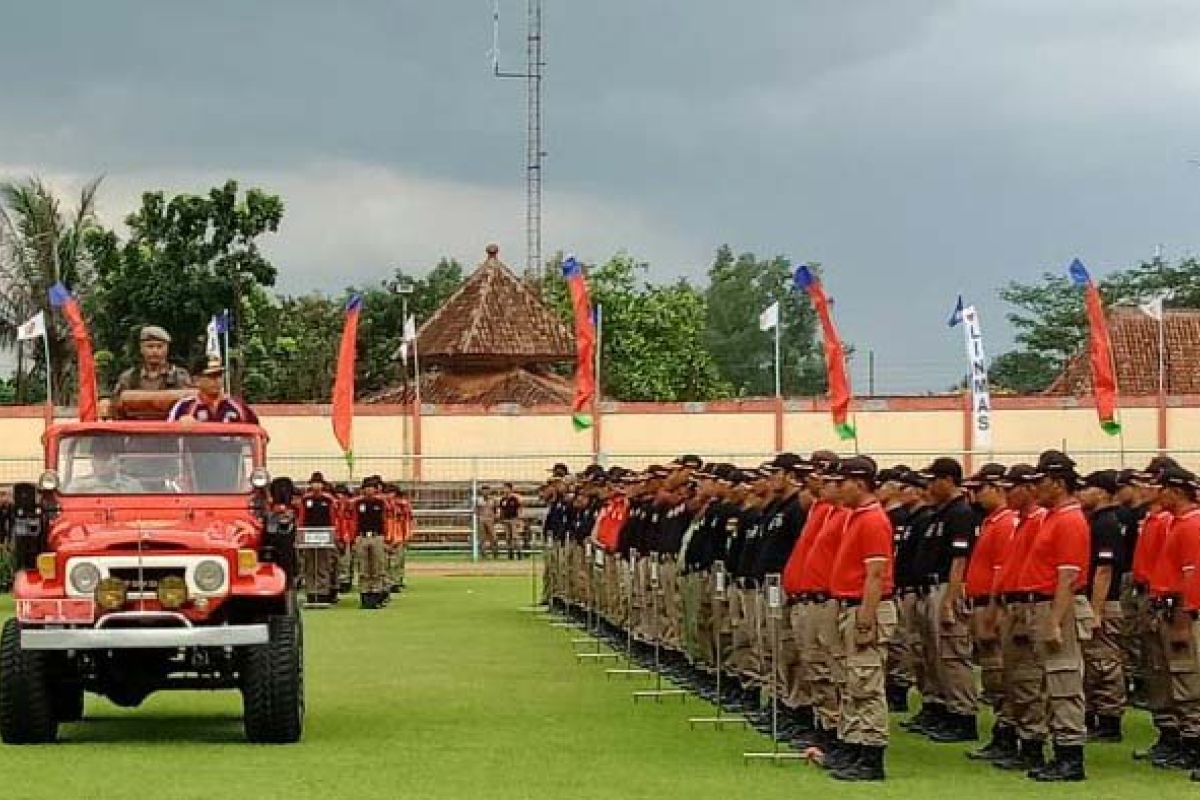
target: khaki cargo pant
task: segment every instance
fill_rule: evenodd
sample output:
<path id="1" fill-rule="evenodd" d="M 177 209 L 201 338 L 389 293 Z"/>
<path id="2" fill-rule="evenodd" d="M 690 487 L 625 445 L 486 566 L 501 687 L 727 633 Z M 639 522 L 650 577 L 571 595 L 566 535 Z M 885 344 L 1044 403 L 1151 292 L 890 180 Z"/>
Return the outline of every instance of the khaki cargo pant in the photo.
<path id="1" fill-rule="evenodd" d="M 683 650 L 691 664 L 703 663 L 704 658 L 699 636 L 701 598 L 703 586 L 708 573 L 691 571 L 681 576 L 682 614 L 682 632 Z"/>
<path id="2" fill-rule="evenodd" d="M 745 678 L 751 678 L 759 674 L 758 647 L 760 621 L 758 617 L 758 594 L 756 590 L 735 586 L 730 593 L 730 621 L 732 629 L 732 640 L 731 653 L 727 664 L 730 671 L 741 675 Z"/>
<path id="3" fill-rule="evenodd" d="M 880 747 L 888 744 L 888 711 L 885 692 L 887 647 L 897 624 L 897 613 L 894 601 L 882 601 L 878 607 L 871 641 L 864 643 L 858 641 L 857 625 L 859 608 L 841 608 L 839 618 L 839 628 L 846 667 L 846 680 L 840 703 L 841 737 L 845 743 Z"/>
<path id="4" fill-rule="evenodd" d="M 401 586 L 405 585 L 406 573 L 407 545 L 403 543 L 392 543 L 387 546 L 387 565 L 386 570 L 388 583 L 392 586 Z"/>
<path id="5" fill-rule="evenodd" d="M 305 548 L 300 551 L 300 556 L 305 592 L 309 594 L 322 595 L 335 593 L 336 587 L 335 581 L 337 566 L 337 550 L 330 548 Z"/>
<path id="6" fill-rule="evenodd" d="M 1086 709 L 1088 713 L 1111 717 L 1120 717 L 1125 710 L 1127 698 L 1127 688 L 1124 658 L 1120 642 L 1124 625 L 1124 612 L 1120 601 L 1111 601 L 1103 604 L 1100 625 L 1092 631 L 1092 638 L 1084 643 L 1083 649 L 1085 672 L 1084 677 Z"/>
<path id="7" fill-rule="evenodd" d="M 1027 741 L 1043 741 L 1047 736 L 1046 717 L 1046 705 L 1042 691 L 1042 669 L 1035 655 L 1031 627 L 1032 605 L 1024 603 L 1015 603 L 1006 605 L 1000 628 L 1004 687 L 1004 699 L 1001 714 L 1014 725 L 1020 738 Z"/>
<path id="8" fill-rule="evenodd" d="M 904 652 L 907 664 L 903 671 L 911 677 L 911 685 L 916 686 L 922 697 L 922 702 L 936 701 L 933 683 L 927 670 L 923 635 L 924 625 L 924 598 L 916 591 L 903 594 L 897 603 L 898 607 L 900 635 L 905 639 Z"/>
<path id="9" fill-rule="evenodd" d="M 813 706 L 812 690 L 808 680 L 807 669 L 804 660 L 809 611 L 807 603 L 793 603 L 787 610 L 786 624 L 789 629 L 788 646 L 782 649 L 781 677 L 785 690 L 782 696 L 783 703 L 788 707 L 793 709 Z"/>
<path id="10" fill-rule="evenodd" d="M 674 558 L 667 556 L 660 563 L 660 582 L 662 593 L 659 611 L 660 620 L 658 629 L 660 642 L 664 647 L 675 650 L 681 649 L 682 608 L 678 578 L 678 570 Z"/>
<path id="11" fill-rule="evenodd" d="M 989 609 L 985 606 L 973 608 L 971 615 L 971 626 L 975 663 L 979 666 L 981 681 L 982 699 L 995 713 L 998 722 L 1011 724 L 1012 721 L 1005 717 L 1004 706 L 1005 691 L 1002 641 L 998 631 L 992 630 L 985 631 Z"/>
<path id="12" fill-rule="evenodd" d="M 356 539 L 355 547 L 359 568 L 359 592 L 364 593 L 382 593 L 387 591 L 385 570 L 386 562 L 386 553 L 383 536 L 360 536 Z"/>
<path id="13" fill-rule="evenodd" d="M 555 574 L 557 554 L 557 545 L 547 538 L 545 545 L 542 569 L 542 587 L 541 602 L 548 603 L 551 599 L 556 597 L 556 591 Z"/>
<path id="14" fill-rule="evenodd" d="M 1047 634 L 1052 622 L 1052 602 L 1040 602 L 1032 604 L 1030 626 L 1034 647 L 1034 654 L 1042 673 L 1041 692 L 1045 699 L 1047 727 L 1053 743 L 1060 746 L 1082 746 L 1086 744 L 1087 735 L 1083 681 L 1083 660 L 1081 643 L 1091 638 L 1092 609 L 1086 598 L 1078 595 L 1061 626 L 1061 643 L 1050 641 Z"/>
<path id="15" fill-rule="evenodd" d="M 830 600 L 822 603 L 810 602 L 804 603 L 801 654 L 805 678 L 808 684 L 813 706 L 822 729 L 829 732 L 838 731 L 841 712 L 838 684 L 840 669 L 838 654 L 843 648 L 838 624 L 839 608 L 836 600 Z"/>
<path id="16" fill-rule="evenodd" d="M 1177 643 L 1172 641 L 1168 612 L 1162 611 L 1157 614 L 1158 629 L 1168 668 L 1169 693 L 1172 711 L 1181 736 L 1191 738 L 1200 738 L 1200 660 L 1197 648 L 1200 635 L 1200 624 L 1193 620 L 1190 625 L 1191 635 L 1189 642 Z"/>
<path id="17" fill-rule="evenodd" d="M 1177 710 L 1172 699 L 1171 676 L 1167 644 L 1167 634 L 1164 630 L 1161 614 L 1155 611 L 1148 600 L 1140 606 L 1141 618 L 1138 625 L 1141 641 L 1141 649 L 1144 666 L 1144 677 L 1147 706 L 1151 713 L 1155 727 L 1161 731 L 1177 731 L 1180 725 Z"/>
<path id="18" fill-rule="evenodd" d="M 356 573 L 360 567 L 357 561 L 355 544 L 351 543 L 339 545 L 337 565 L 338 580 L 340 585 L 353 585 Z"/>
<path id="19" fill-rule="evenodd" d="M 888 644 L 887 679 L 889 685 L 907 688 L 913 686 L 915 682 L 912 660 L 913 660 L 912 648 L 905 611 L 906 598 L 901 597 L 896 601 L 897 615 L 897 624 L 891 640 Z"/>
<path id="20" fill-rule="evenodd" d="M 971 716 L 976 715 L 978 696 L 972 662 L 972 645 L 969 623 L 969 616 L 958 603 L 952 608 L 948 617 L 943 616 L 942 601 L 948 590 L 948 584 L 942 584 L 928 598 L 925 611 L 930 616 L 925 626 L 929 637 L 925 643 L 926 648 L 934 647 L 934 657 L 926 661 L 935 671 L 938 696 L 950 713 Z"/>
<path id="21" fill-rule="evenodd" d="M 919 637 L 919 643 L 915 648 L 921 659 L 920 673 L 924 680 L 919 685 L 923 704 L 945 704 L 939 660 L 937 621 L 937 595 L 933 593 L 922 593 L 917 596 L 914 610 Z"/>

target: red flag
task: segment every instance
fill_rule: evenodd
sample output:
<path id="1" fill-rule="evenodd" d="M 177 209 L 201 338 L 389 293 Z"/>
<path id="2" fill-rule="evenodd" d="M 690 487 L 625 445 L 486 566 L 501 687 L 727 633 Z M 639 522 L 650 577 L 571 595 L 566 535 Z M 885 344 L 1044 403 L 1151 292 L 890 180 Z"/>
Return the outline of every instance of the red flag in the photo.
<path id="1" fill-rule="evenodd" d="M 562 265 L 563 274 L 568 283 L 572 301 L 577 352 L 574 395 L 572 405 L 572 421 L 578 431 L 592 426 L 591 410 L 595 399 L 596 386 L 595 363 L 596 333 L 586 282 L 581 266 L 574 256 L 568 256 Z"/>
<path id="2" fill-rule="evenodd" d="M 847 372 L 844 348 L 832 318 L 828 300 L 820 282 L 805 264 L 797 268 L 794 278 L 794 286 L 808 294 L 820 321 L 823 337 L 823 347 L 827 370 L 828 393 L 833 421 L 839 437 L 843 439 L 852 439 L 856 437 L 855 427 L 848 420 L 851 397 L 850 383 Z"/>
<path id="3" fill-rule="evenodd" d="M 78 301 L 62 283 L 57 283 L 49 289 L 49 298 L 52 305 L 61 310 L 67 320 L 77 352 L 78 394 L 78 414 L 81 422 L 95 422 L 98 417 L 98 392 L 92 342 Z M 48 363 L 45 368 L 51 369 Z"/>
<path id="4" fill-rule="evenodd" d="M 332 422 L 334 435 L 342 449 L 350 469 L 353 470 L 353 423 L 357 328 L 363 300 L 362 295 L 354 294 L 347 303 L 345 324 L 339 350 L 336 378 L 333 393 Z"/>
<path id="5" fill-rule="evenodd" d="M 1089 325 L 1089 358 L 1097 411 L 1101 428 L 1109 435 L 1115 435 L 1121 432 L 1121 425 L 1116 418 L 1117 404 L 1117 389 L 1110 337 L 1101 296 L 1086 267 L 1076 258 L 1069 267 L 1069 273 L 1073 282 L 1085 289 L 1085 304 Z"/>

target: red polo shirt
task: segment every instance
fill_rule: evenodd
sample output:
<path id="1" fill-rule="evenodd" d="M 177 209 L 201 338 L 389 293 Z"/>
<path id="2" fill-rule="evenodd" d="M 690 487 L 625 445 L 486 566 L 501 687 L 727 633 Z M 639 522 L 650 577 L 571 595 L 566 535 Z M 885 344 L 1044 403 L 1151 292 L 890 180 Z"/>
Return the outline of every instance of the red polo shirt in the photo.
<path id="1" fill-rule="evenodd" d="M 1053 596 L 1057 588 L 1060 568 L 1073 567 L 1078 569 L 1071 587 L 1077 592 L 1086 589 L 1091 550 L 1090 527 L 1078 501 L 1070 500 L 1049 511 L 1032 543 L 1020 580 L 1020 590 Z"/>
<path id="2" fill-rule="evenodd" d="M 830 581 L 831 573 L 843 533 L 850 511 L 843 507 L 835 507 L 830 512 L 814 540 L 813 544 L 804 561 L 800 582 L 800 593 L 830 592 L 831 588 Z"/>
<path id="3" fill-rule="evenodd" d="M 864 505 L 849 511 L 844 530 L 840 536 L 838 549 L 830 574 L 830 591 L 837 599 L 862 599 L 868 563 L 875 561 L 885 562 L 882 590 L 883 597 L 890 596 L 894 590 L 893 528 L 889 518 L 878 501 L 874 500 Z"/>
<path id="4" fill-rule="evenodd" d="M 997 579 L 1013 540 L 1017 522 L 1016 512 L 1011 509 L 1003 507 L 988 515 L 981 525 L 980 533 L 969 561 L 965 579 L 965 589 L 967 597 L 974 599 L 984 599 L 992 595 L 996 589 Z"/>
<path id="5" fill-rule="evenodd" d="M 1152 598 L 1163 598 L 1185 595 L 1185 591 L 1194 581 L 1188 580 L 1190 572 L 1195 568 L 1198 544 L 1200 546 L 1200 509 L 1194 509 L 1177 516 L 1169 515 L 1164 535 L 1156 557 L 1149 569 L 1149 588 Z"/>
<path id="6" fill-rule="evenodd" d="M 1021 578 L 1033 542 L 1047 514 L 1046 509 L 1037 507 L 1025 515 L 1017 514 L 1017 524 L 996 580 L 996 591 L 1000 594 L 1030 590 L 1021 584 Z"/>
<path id="7" fill-rule="evenodd" d="M 783 572 L 782 583 L 785 593 L 792 597 L 803 593 L 803 574 L 805 560 L 834 506 L 825 500 L 817 500 L 810 507 L 807 518 L 800 534 L 793 547 Z"/>
<path id="8" fill-rule="evenodd" d="M 1148 585 L 1151 581 L 1151 574 L 1166 537 L 1173 516 L 1169 513 L 1162 510 L 1147 515 L 1142 524 L 1142 529 L 1138 537 L 1131 569 L 1136 582 Z"/>
<path id="9" fill-rule="evenodd" d="M 596 537 L 602 548 L 609 553 L 614 553 L 618 550 L 620 532 L 629 515 L 629 502 L 627 497 L 621 493 L 609 498 L 599 513 L 596 522 Z"/>

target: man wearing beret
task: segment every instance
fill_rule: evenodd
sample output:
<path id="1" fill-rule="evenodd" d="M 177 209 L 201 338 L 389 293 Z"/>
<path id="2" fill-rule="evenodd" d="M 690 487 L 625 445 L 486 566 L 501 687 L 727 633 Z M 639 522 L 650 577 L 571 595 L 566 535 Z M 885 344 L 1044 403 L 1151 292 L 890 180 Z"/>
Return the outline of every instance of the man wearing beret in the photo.
<path id="1" fill-rule="evenodd" d="M 169 353 L 171 338 L 164 328 L 153 325 L 147 325 L 140 330 L 139 339 L 141 360 L 139 365 L 128 369 L 121 373 L 113 392 L 114 397 L 124 391 L 157 391 L 187 388 L 191 386 L 191 379 L 186 369 L 169 363 Z"/>

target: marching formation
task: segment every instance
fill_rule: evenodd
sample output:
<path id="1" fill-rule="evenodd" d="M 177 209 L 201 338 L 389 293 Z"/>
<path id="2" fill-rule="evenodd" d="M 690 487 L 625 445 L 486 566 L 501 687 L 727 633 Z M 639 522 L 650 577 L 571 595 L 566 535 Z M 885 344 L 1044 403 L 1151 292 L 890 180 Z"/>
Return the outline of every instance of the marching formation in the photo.
<path id="1" fill-rule="evenodd" d="M 1200 579 L 1200 481 L 1167 455 L 1154 458 L 1144 470 L 1101 470 L 1082 476 L 1068 454 L 1048 449 L 1035 464 L 985 464 L 970 476 L 954 458 L 939 458 L 920 470 L 901 465 L 881 469 L 871 458 L 818 451 L 805 458 L 787 452 L 751 469 L 687 456 L 640 471 L 592 465 L 577 477 L 559 463 L 542 490 L 548 508 L 545 601 L 579 618 L 594 612 L 613 643 L 632 637 L 640 659 L 657 646 L 665 674 L 808 754 L 840 781 L 884 780 L 890 713 L 907 713 L 913 689 L 920 695 L 920 708 L 899 727 L 938 744 L 977 742 L 981 707 L 992 710 L 991 741 L 964 754 L 975 761 L 1044 782 L 1083 781 L 1085 743 L 1120 743 L 1123 713 L 1135 703 L 1151 710 L 1159 740 L 1133 757 L 1161 769 L 1189 770 L 1200 781 Z M 772 729 L 767 703 L 776 704 L 782 724 Z"/>

